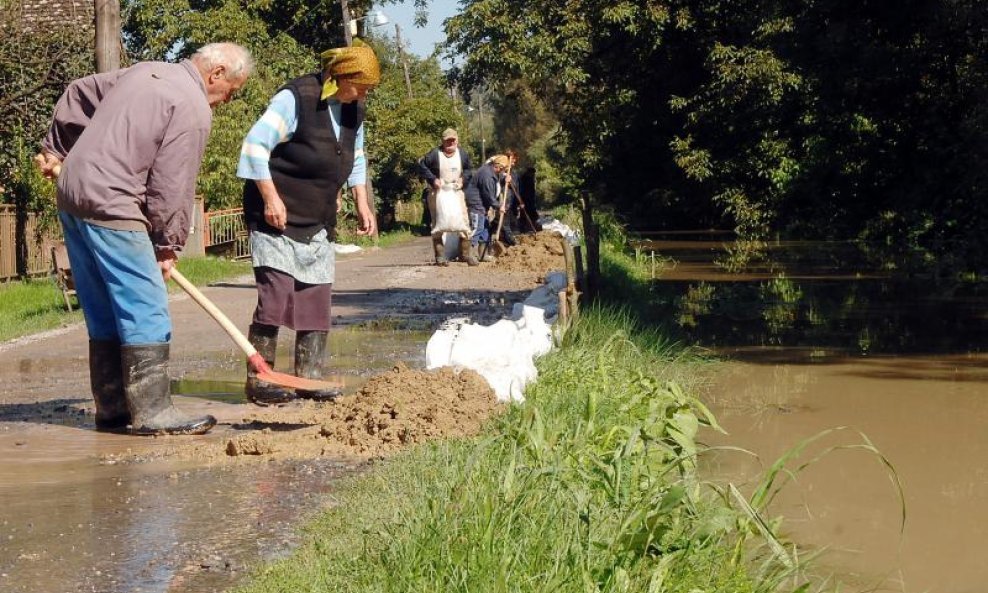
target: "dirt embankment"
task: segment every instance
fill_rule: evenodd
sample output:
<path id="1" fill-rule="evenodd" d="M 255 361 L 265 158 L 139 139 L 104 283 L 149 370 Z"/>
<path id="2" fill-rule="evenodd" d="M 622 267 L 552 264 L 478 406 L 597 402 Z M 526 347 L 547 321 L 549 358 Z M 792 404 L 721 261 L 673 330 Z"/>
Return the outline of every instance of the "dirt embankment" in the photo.
<path id="1" fill-rule="evenodd" d="M 325 456 L 364 459 L 384 457 L 406 446 L 425 441 L 476 434 L 488 419 L 502 408 L 486 381 L 474 371 L 445 368 L 429 371 L 412 369 L 400 362 L 390 371 L 372 378 L 355 393 L 327 403 L 299 402 L 265 408 L 245 406 L 243 415 L 223 437 L 199 442 L 177 439 L 150 455 L 192 459 L 213 464 L 248 462 L 257 459 L 301 459 Z M 505 274 L 534 288 L 549 271 L 565 269 L 562 241 L 559 234 L 544 232 L 537 235 L 520 235 L 518 245 L 507 248 L 494 264 L 471 268 L 456 263 L 462 274 Z M 109 462 L 147 460 L 147 452 L 134 455 L 108 455 L 103 458 Z"/>

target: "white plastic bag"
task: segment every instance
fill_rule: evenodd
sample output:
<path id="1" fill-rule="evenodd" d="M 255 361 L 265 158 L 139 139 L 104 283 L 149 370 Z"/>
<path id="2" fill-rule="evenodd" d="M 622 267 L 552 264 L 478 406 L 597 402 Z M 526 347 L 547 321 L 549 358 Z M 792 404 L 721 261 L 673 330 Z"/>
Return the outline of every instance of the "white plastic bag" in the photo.
<path id="1" fill-rule="evenodd" d="M 446 232 L 463 232 L 467 233 L 471 231 L 467 215 L 463 193 L 454 189 L 444 188 L 437 191 L 435 200 L 436 208 L 436 219 L 431 233 Z"/>

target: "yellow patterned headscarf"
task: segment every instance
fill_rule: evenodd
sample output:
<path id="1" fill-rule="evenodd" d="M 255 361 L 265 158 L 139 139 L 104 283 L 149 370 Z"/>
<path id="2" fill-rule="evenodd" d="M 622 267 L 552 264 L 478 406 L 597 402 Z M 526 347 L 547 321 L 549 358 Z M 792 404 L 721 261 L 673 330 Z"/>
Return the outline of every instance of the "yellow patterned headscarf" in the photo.
<path id="1" fill-rule="evenodd" d="M 379 63 L 372 49 L 357 38 L 352 46 L 326 50 L 320 54 L 323 72 L 326 76 L 324 82 L 321 97 L 322 101 L 335 94 L 338 89 L 336 81 L 342 76 L 357 84 L 376 85 L 380 82 L 380 68 Z"/>

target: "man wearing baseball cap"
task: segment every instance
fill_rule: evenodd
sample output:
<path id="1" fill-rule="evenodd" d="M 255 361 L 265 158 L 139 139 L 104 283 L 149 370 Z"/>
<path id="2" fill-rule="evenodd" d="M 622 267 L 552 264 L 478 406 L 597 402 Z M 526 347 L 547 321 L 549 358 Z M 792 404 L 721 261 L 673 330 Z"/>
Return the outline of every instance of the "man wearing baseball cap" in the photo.
<path id="1" fill-rule="evenodd" d="M 436 193 L 445 186 L 455 189 L 463 198 L 464 172 L 470 170 L 471 162 L 467 153 L 459 147 L 457 130 L 448 127 L 442 132 L 440 146 L 434 148 L 418 161 L 418 170 L 420 177 L 427 185 L 423 193 L 424 215 L 428 213 L 429 219 L 424 221 L 430 230 L 436 264 L 444 266 L 448 265 L 442 240 L 443 232 L 432 232 L 432 224 L 437 221 L 436 210 Z M 461 258 L 470 265 L 478 265 L 469 250 L 466 236 L 461 236 Z"/>

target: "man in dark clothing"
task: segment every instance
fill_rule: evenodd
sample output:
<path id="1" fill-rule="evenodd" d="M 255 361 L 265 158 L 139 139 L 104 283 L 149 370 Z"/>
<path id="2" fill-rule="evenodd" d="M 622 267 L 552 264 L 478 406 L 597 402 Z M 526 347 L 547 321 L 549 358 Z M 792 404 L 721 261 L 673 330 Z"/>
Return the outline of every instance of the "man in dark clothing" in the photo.
<path id="1" fill-rule="evenodd" d="M 536 170 L 534 166 L 529 168 L 520 176 L 519 181 L 518 190 L 522 212 L 520 219 L 520 228 L 525 229 L 525 232 L 537 232 L 542 230 L 541 226 L 538 222 L 539 217 L 536 192 Z"/>
<path id="2" fill-rule="evenodd" d="M 470 221 L 473 232 L 470 242 L 470 248 L 475 255 L 480 244 L 486 245 L 491 239 L 487 213 L 489 209 L 495 208 L 502 217 L 506 206 L 499 198 L 499 175 L 508 168 L 508 158 L 503 155 L 496 155 L 474 172 L 466 186 L 465 195 Z M 481 261 L 494 261 L 493 257 L 486 250 Z"/>
<path id="3" fill-rule="evenodd" d="M 423 222 L 429 230 L 432 238 L 435 260 L 437 265 L 448 265 L 442 240 L 443 232 L 431 232 L 432 225 L 437 221 L 436 204 L 436 193 L 445 186 L 456 191 L 463 198 L 464 173 L 472 168 L 469 155 L 458 146 L 458 135 L 455 129 L 447 128 L 442 135 L 442 144 L 432 150 L 419 160 L 417 168 L 420 177 L 427 185 L 423 192 Z M 476 265 L 466 247 L 466 236 L 461 236 L 461 258 L 471 265 Z"/>

